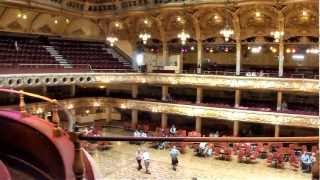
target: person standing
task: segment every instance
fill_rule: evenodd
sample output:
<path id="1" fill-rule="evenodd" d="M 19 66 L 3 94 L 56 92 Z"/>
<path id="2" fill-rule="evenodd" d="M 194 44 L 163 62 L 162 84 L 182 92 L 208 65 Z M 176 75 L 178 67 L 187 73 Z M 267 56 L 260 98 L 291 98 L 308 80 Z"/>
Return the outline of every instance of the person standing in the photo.
<path id="1" fill-rule="evenodd" d="M 150 162 L 150 155 L 149 154 L 145 149 L 142 155 L 144 163 L 145 168 L 146 170 L 146 174 L 151 174 L 149 170 Z"/>
<path id="2" fill-rule="evenodd" d="M 176 134 L 176 128 L 174 124 L 173 124 L 170 129 L 169 131 L 170 131 L 171 136 L 175 136 Z"/>
<path id="3" fill-rule="evenodd" d="M 172 162 L 172 168 L 175 172 L 176 171 L 176 167 L 178 164 L 178 157 L 180 153 L 178 149 L 177 150 L 176 146 L 172 146 L 174 147 L 170 150 L 170 154 Z"/>
<path id="4" fill-rule="evenodd" d="M 143 158 L 143 157 L 142 153 L 140 149 L 139 148 L 136 154 L 136 159 L 138 166 L 137 170 L 140 171 L 142 169 L 142 165 L 141 162 Z"/>

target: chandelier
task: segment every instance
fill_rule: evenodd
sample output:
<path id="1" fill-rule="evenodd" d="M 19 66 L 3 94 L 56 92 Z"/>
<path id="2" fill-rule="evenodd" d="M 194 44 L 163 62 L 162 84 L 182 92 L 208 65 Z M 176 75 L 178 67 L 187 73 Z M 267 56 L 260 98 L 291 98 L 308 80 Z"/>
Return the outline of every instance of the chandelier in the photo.
<path id="1" fill-rule="evenodd" d="M 234 34 L 234 31 L 230 28 L 227 26 L 225 28 L 220 31 L 220 33 L 224 38 L 226 42 L 229 41 L 230 37 Z"/>
<path id="2" fill-rule="evenodd" d="M 181 41 L 181 44 L 184 45 L 186 44 L 187 39 L 191 38 L 190 37 L 190 35 L 183 30 L 182 29 L 182 33 L 181 31 L 177 36 Z"/>
<path id="3" fill-rule="evenodd" d="M 141 33 L 139 36 L 139 37 L 143 42 L 143 44 L 147 44 L 148 39 L 152 38 L 150 37 L 152 36 L 148 33 L 144 32 L 145 33 Z"/>
<path id="4" fill-rule="evenodd" d="M 110 46 L 114 46 L 114 43 L 118 41 L 119 39 L 117 37 L 113 36 L 108 36 L 106 39 L 106 41 L 108 41 L 110 45 Z"/>
<path id="5" fill-rule="evenodd" d="M 284 32 L 282 31 L 272 31 L 271 34 L 271 36 L 273 36 L 275 40 L 275 42 L 279 42 L 280 38 L 284 35 Z"/>

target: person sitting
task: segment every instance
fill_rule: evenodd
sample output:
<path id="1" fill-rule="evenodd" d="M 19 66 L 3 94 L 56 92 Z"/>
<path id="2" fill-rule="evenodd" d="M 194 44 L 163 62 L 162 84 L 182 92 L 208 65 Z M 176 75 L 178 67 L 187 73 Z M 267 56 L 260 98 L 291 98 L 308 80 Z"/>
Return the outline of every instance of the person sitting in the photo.
<path id="1" fill-rule="evenodd" d="M 215 137 L 219 137 L 219 131 L 216 131 L 214 135 L 212 136 Z"/>
<path id="2" fill-rule="evenodd" d="M 176 128 L 174 124 L 173 124 L 170 129 L 170 131 L 169 129 L 170 135 L 175 136 L 176 134 Z"/>
<path id="3" fill-rule="evenodd" d="M 206 142 L 202 142 L 199 144 L 198 151 L 199 152 L 197 152 L 199 156 L 204 156 L 205 154 L 205 150 L 207 146 L 207 143 Z"/>
<path id="4" fill-rule="evenodd" d="M 304 152 L 303 153 L 300 158 L 301 163 L 301 167 L 304 172 L 309 172 L 311 171 L 312 159 L 310 153 Z"/>

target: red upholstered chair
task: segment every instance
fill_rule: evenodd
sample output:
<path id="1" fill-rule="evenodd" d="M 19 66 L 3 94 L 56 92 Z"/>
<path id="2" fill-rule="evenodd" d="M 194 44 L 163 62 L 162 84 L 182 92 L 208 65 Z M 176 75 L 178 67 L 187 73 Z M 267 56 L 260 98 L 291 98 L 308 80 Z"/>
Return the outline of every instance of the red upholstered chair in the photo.
<path id="1" fill-rule="evenodd" d="M 300 166 L 299 160 L 297 156 L 295 154 L 293 149 L 291 153 L 290 152 L 289 163 L 290 165 L 294 171 L 298 171 L 298 170 Z"/>

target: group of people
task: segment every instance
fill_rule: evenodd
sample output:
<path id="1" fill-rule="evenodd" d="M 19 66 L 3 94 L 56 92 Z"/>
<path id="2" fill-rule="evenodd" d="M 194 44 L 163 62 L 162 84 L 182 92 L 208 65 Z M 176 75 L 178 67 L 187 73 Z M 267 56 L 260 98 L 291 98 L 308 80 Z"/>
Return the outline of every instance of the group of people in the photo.
<path id="1" fill-rule="evenodd" d="M 144 171 L 148 174 L 151 174 L 149 170 L 150 162 L 150 156 L 148 151 L 144 150 L 141 150 L 139 148 L 136 154 L 136 159 L 138 166 L 137 170 L 139 171 L 143 168 L 142 165 L 142 161 L 144 164 L 144 166 L 146 171 Z"/>
<path id="2" fill-rule="evenodd" d="M 300 158 L 301 166 L 302 170 L 305 172 L 310 172 L 313 164 L 315 163 L 316 159 L 315 153 L 308 152 L 304 151 L 301 156 Z"/>
<path id="3" fill-rule="evenodd" d="M 150 155 L 148 151 L 146 150 L 142 150 L 138 149 L 136 155 L 136 160 L 138 165 L 137 170 L 139 171 L 143 168 L 142 163 L 144 166 L 146 174 L 151 174 L 150 169 L 149 171 L 150 163 Z M 169 153 L 171 158 L 172 169 L 175 171 L 179 161 L 178 162 L 178 157 L 180 154 L 179 150 L 175 147 L 177 146 L 173 146 Z"/>
<path id="4" fill-rule="evenodd" d="M 134 137 L 148 137 L 147 133 L 142 130 L 138 131 L 140 130 L 135 130 L 133 134 Z M 137 144 L 138 145 L 143 144 L 143 142 L 139 141 L 134 141 L 129 143 L 133 144 Z"/>
<path id="5" fill-rule="evenodd" d="M 197 155 L 203 157 L 209 157 L 213 155 L 213 151 L 212 147 L 209 146 L 208 143 L 204 142 L 201 142 L 198 147 L 197 150 Z"/>

